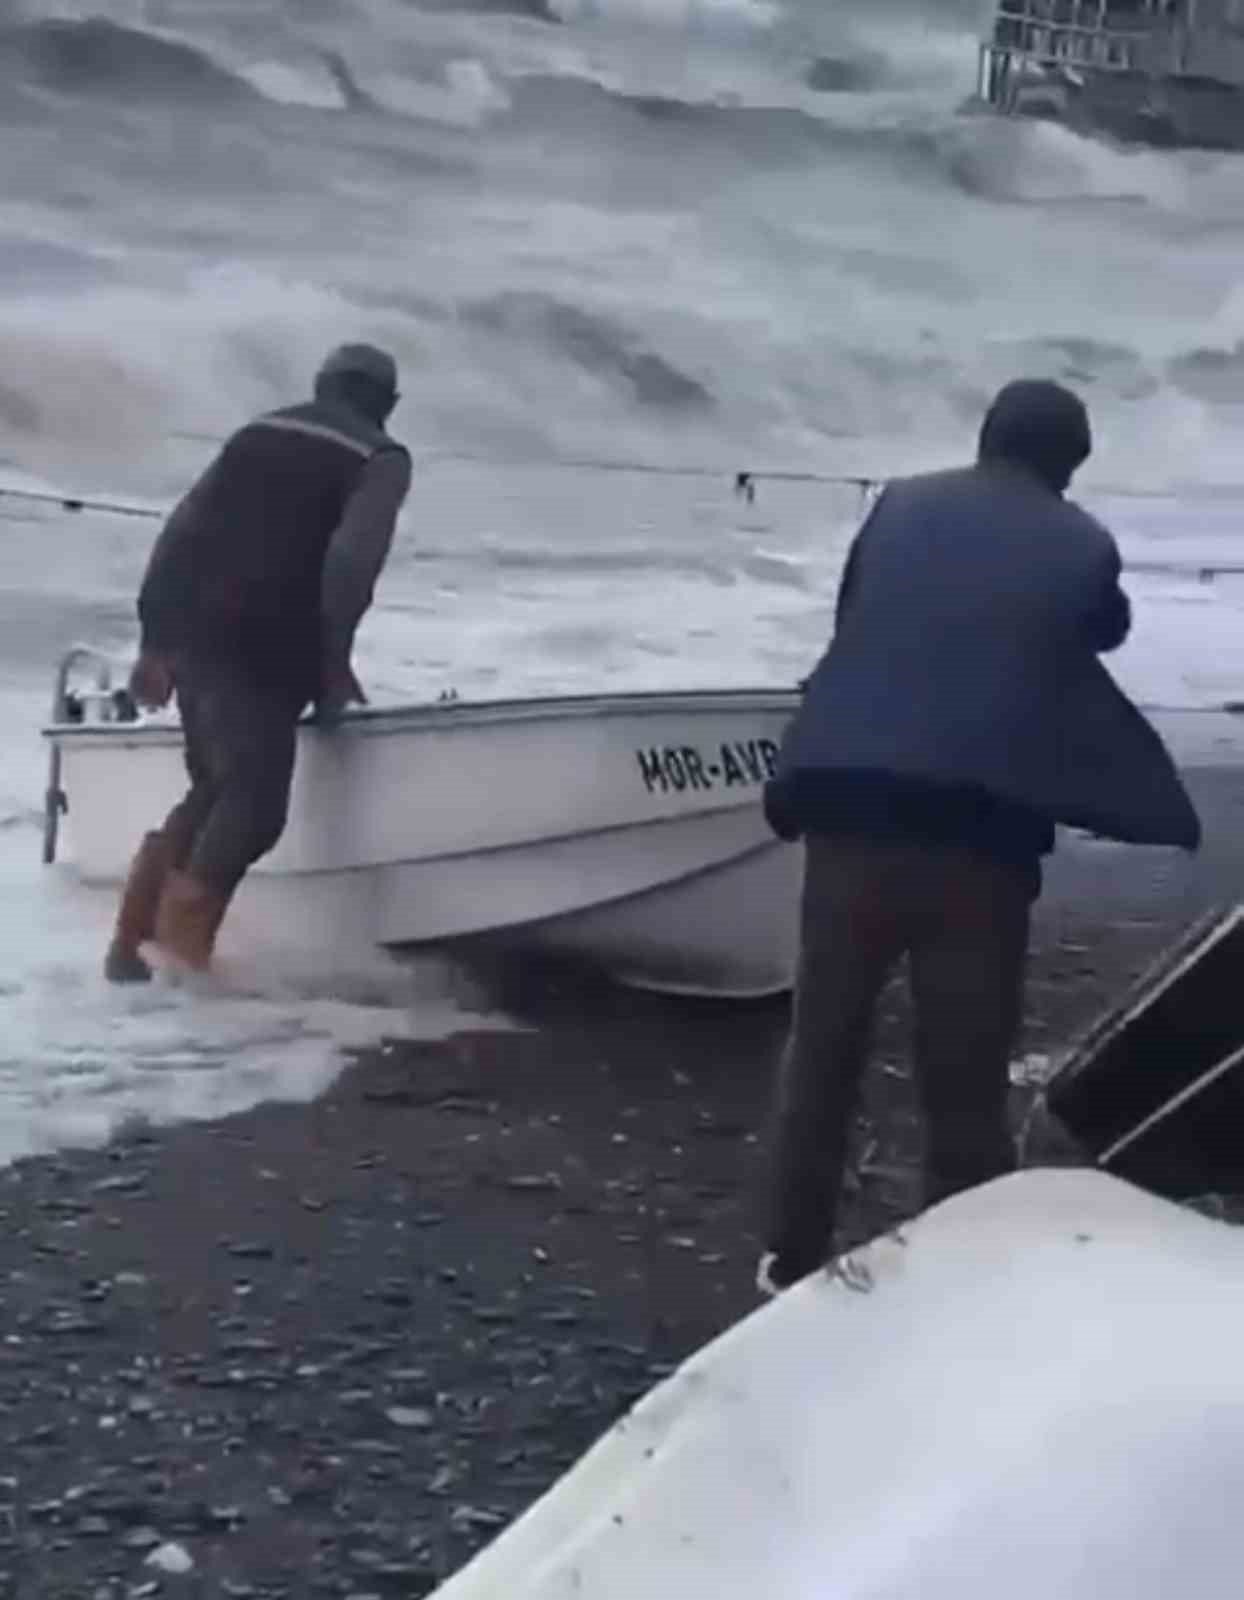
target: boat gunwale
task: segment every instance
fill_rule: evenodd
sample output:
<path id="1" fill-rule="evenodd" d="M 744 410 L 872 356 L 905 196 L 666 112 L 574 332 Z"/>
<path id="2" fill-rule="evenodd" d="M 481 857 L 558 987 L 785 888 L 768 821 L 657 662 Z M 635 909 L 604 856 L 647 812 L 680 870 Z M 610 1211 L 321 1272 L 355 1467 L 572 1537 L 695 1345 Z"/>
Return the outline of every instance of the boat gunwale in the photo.
<path id="1" fill-rule="evenodd" d="M 761 688 L 633 691 L 616 694 L 565 695 L 474 701 L 407 702 L 398 705 L 351 710 L 333 730 L 331 734 L 392 735 L 408 731 L 441 732 L 486 725 L 569 720 L 584 717 L 620 717 L 637 712 L 740 711 L 794 711 L 798 706 L 801 692 L 796 688 Z M 110 742 L 128 746 L 180 742 L 183 730 L 178 722 L 154 724 L 112 721 L 95 723 L 48 723 L 42 729 L 42 738 L 60 744 Z M 299 724 L 311 732 L 321 731 L 310 713 Z"/>

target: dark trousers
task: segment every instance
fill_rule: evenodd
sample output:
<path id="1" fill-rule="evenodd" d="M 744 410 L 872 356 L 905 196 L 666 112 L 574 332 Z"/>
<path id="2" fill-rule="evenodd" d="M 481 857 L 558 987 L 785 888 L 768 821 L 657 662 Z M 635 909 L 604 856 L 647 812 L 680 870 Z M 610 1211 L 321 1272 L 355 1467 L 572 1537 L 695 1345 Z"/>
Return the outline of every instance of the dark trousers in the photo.
<path id="1" fill-rule="evenodd" d="M 802 906 L 801 949 L 791 1034 L 779 1077 L 768 1248 L 776 1253 L 782 1281 L 794 1281 L 821 1266 L 830 1253 L 842 1178 L 879 995 L 898 962 L 908 957 L 914 1010 L 916 1077 L 925 1120 L 927 1197 L 930 1203 L 1010 1171 L 1016 1161 L 1008 1124 L 1009 1060 L 1020 1022 L 1033 882 L 1033 873 L 950 848 L 809 836 Z"/>
<path id="2" fill-rule="evenodd" d="M 172 842 L 174 865 L 222 894 L 231 895 L 251 865 L 277 845 L 286 824 L 295 761 L 297 724 L 308 697 L 288 685 L 274 682 L 235 664 L 183 659 L 176 669 L 176 690 L 183 726 L 190 790 L 166 820 L 164 832 Z"/>

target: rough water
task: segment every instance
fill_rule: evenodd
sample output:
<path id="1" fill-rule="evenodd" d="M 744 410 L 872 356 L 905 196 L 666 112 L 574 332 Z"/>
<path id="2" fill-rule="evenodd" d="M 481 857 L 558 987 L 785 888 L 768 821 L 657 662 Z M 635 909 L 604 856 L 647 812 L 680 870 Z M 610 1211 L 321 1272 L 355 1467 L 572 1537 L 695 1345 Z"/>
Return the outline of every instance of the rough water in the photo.
<path id="1" fill-rule="evenodd" d="M 1238 577 L 1201 578 L 1196 568 L 1241 558 L 1236 434 L 1244 401 L 1244 168 L 1241 158 L 1114 149 L 1057 129 L 962 114 L 974 82 L 976 5 L 886 0 L 102 0 L 94 8 L 0 0 L 0 483 L 163 505 L 185 485 L 226 431 L 255 410 L 299 396 L 325 347 L 352 336 L 388 343 L 402 362 L 404 399 L 393 423 L 420 463 L 396 556 L 360 652 L 377 699 L 579 688 L 791 682 L 823 643 L 834 578 L 861 502 L 849 486 L 761 479 L 754 505 L 734 497 L 736 470 L 880 476 L 961 457 L 996 384 L 1019 373 L 1071 380 L 1092 404 L 1099 444 L 1083 497 L 1110 518 L 1134 563 L 1138 626 L 1117 670 L 1147 702 L 1173 708 L 1244 699 Z M 454 1008 L 386 967 L 356 975 L 311 957 L 292 979 L 275 942 L 247 963 L 253 992 L 210 1002 L 160 989 L 139 998 L 109 994 L 95 974 L 110 907 L 37 866 L 43 754 L 37 739 L 59 650 L 77 639 L 132 650 L 132 595 L 155 527 L 145 520 L 74 516 L 0 498 L 0 734 L 6 754 L 0 778 L 0 1157 L 64 1138 L 97 1138 L 119 1115 L 195 1115 L 322 1086 L 344 1045 L 399 1027 L 450 1026 Z"/>

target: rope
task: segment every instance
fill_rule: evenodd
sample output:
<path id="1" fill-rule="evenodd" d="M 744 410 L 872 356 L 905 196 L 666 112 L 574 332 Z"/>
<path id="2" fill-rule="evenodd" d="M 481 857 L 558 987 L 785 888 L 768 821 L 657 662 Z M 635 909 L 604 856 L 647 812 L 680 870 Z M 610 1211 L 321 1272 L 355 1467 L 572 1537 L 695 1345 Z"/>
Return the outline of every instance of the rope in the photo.
<path id="1" fill-rule="evenodd" d="M 117 501 L 60 495 L 53 492 L 27 490 L 6 486 L 0 486 L 0 499 L 14 500 L 26 503 L 45 504 L 72 512 L 94 511 L 118 516 L 160 520 L 167 514 L 163 510 L 149 507 L 141 507 Z"/>
<path id="2" fill-rule="evenodd" d="M 867 495 L 885 486 L 882 480 L 856 475 L 835 475 L 789 470 L 732 471 L 704 466 L 673 466 L 588 458 L 508 459 L 454 451 L 429 452 L 415 458 L 418 465 L 427 466 L 449 461 L 515 469 L 553 469 L 714 480 L 733 478 L 737 494 L 754 499 L 753 484 L 763 481 L 822 484 L 850 488 Z M 110 499 L 63 495 L 50 491 L 29 490 L 0 484 L 0 499 L 50 506 L 73 513 L 92 512 L 158 521 L 168 514 L 163 510 Z"/>
<path id="3" fill-rule="evenodd" d="M 729 469 L 720 466 L 656 464 L 629 460 L 585 457 L 519 458 L 496 457 L 465 451 L 443 450 L 427 453 L 417 458 L 419 464 L 429 465 L 445 461 L 514 468 L 577 470 L 604 473 L 735 481 L 809 483 L 852 488 L 866 492 L 883 487 L 886 480 L 863 475 L 831 474 L 792 469 Z"/>
<path id="4" fill-rule="evenodd" d="M 430 466 L 440 462 L 461 462 L 496 468 L 578 471 L 733 482 L 735 497 L 753 503 L 757 484 L 763 482 L 823 485 L 851 489 L 867 498 L 885 488 L 886 479 L 854 474 L 836 474 L 794 469 L 729 469 L 699 465 L 679 466 L 597 458 L 499 458 L 471 452 L 446 450 L 423 453 L 415 459 L 419 465 Z M 0 499 L 48 506 L 72 513 L 93 512 L 120 517 L 158 521 L 167 516 L 167 510 L 114 499 L 61 494 L 0 484 Z M 1173 559 L 1126 561 L 1128 572 L 1193 577 L 1204 583 L 1217 577 L 1244 574 L 1244 561 L 1209 562 Z M 1089 492 L 1128 498 L 1163 498 L 1160 491 L 1110 489 L 1104 485 Z M 192 436 L 210 442 L 207 435 Z"/>
<path id="5" fill-rule="evenodd" d="M 1202 582 L 1218 576 L 1244 575 L 1244 562 L 1235 561 L 1207 562 L 1192 560 L 1170 560 L 1164 561 L 1140 560 L 1125 562 L 1128 571 L 1153 575 L 1174 575 L 1195 577 Z"/>

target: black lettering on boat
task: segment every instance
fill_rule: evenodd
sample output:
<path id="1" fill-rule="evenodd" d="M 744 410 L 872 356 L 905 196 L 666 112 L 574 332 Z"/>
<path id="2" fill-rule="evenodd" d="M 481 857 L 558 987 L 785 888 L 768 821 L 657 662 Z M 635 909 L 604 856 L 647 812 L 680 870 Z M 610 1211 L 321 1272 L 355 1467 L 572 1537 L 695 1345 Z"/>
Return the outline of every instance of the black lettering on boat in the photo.
<path id="1" fill-rule="evenodd" d="M 668 781 L 677 792 L 684 792 L 688 786 L 689 779 L 679 750 L 666 747 L 662 753 L 664 770 Z"/>
<path id="2" fill-rule="evenodd" d="M 756 741 L 752 740 L 736 746 L 741 761 L 751 781 L 758 784 L 764 781 L 764 771 L 762 761 L 758 749 Z"/>
<path id="3" fill-rule="evenodd" d="M 745 770 L 740 764 L 731 746 L 724 743 L 721 747 L 721 764 L 726 786 L 733 787 L 747 783 L 747 776 Z"/>
<path id="4" fill-rule="evenodd" d="M 649 794 L 658 789 L 663 792 L 668 791 L 669 784 L 662 762 L 662 751 L 653 748 L 636 752 L 637 758 L 645 785 Z"/>
<path id="5" fill-rule="evenodd" d="M 762 784 L 776 774 L 780 748 L 774 741 L 758 740 L 722 742 L 710 760 L 698 747 L 689 745 L 652 747 L 635 752 L 645 787 L 649 793 L 709 792 L 722 785 L 729 788 Z"/>
<path id="6" fill-rule="evenodd" d="M 701 755 L 694 747 L 684 746 L 680 752 L 691 788 L 697 791 L 713 789 L 713 783 L 707 772 Z"/>

